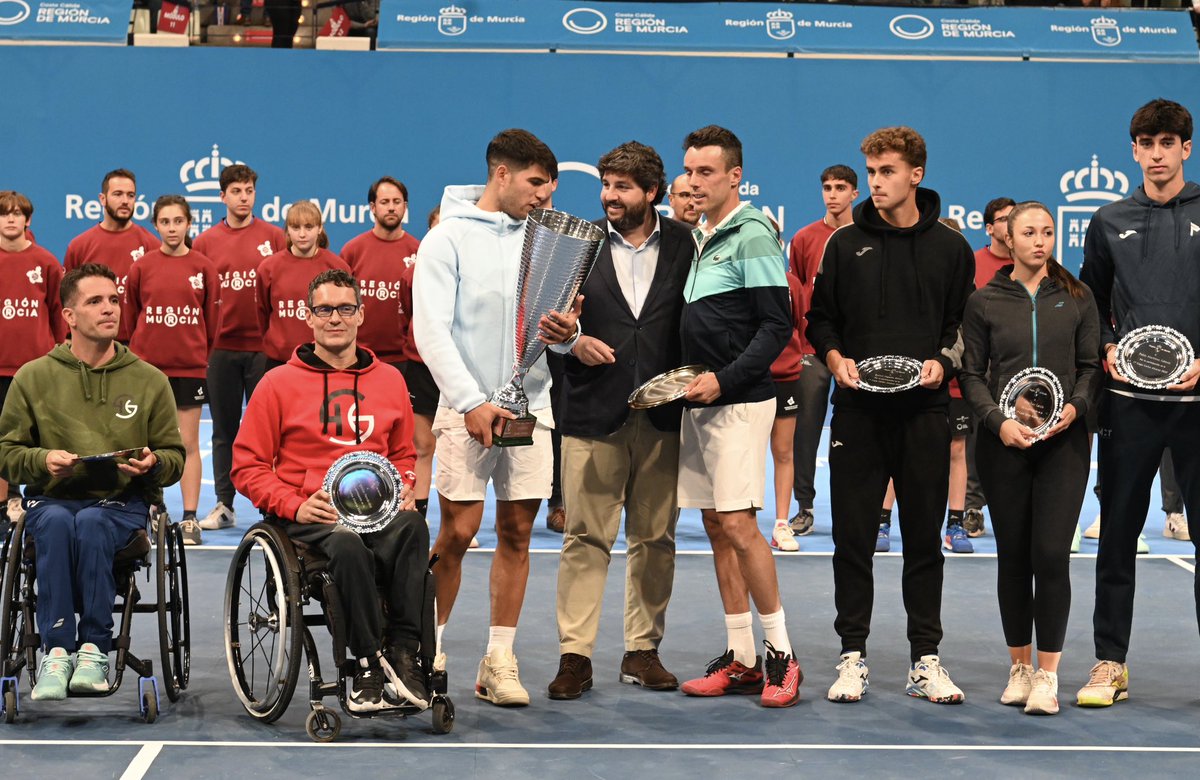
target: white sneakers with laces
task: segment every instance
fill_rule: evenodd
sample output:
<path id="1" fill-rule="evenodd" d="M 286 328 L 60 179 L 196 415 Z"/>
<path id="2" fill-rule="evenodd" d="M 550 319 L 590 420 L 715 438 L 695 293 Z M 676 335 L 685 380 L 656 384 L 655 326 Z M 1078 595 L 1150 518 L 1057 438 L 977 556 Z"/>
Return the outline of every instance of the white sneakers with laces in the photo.
<path id="1" fill-rule="evenodd" d="M 932 702 L 942 704 L 959 704 L 965 700 L 964 693 L 952 681 L 946 669 L 941 666 L 939 656 L 935 655 L 925 655 L 912 665 L 908 675 L 906 693 L 910 696 L 927 699 Z"/>
<path id="2" fill-rule="evenodd" d="M 1015 706 L 1024 706 L 1028 700 L 1032 686 L 1034 671 L 1031 665 L 1018 662 L 1010 667 L 1009 680 L 1000 698 L 1000 704 Z"/>
<path id="3" fill-rule="evenodd" d="M 479 667 L 475 689 L 476 697 L 500 706 L 527 706 L 530 702 L 530 696 L 519 680 L 517 657 L 511 650 L 506 648 L 496 648 L 482 658 Z"/>
<path id="4" fill-rule="evenodd" d="M 868 676 L 868 668 L 859 651 L 852 651 L 841 655 L 841 661 L 836 668 L 839 674 L 838 678 L 828 690 L 827 699 L 833 702 L 858 702 L 869 689 Z"/>

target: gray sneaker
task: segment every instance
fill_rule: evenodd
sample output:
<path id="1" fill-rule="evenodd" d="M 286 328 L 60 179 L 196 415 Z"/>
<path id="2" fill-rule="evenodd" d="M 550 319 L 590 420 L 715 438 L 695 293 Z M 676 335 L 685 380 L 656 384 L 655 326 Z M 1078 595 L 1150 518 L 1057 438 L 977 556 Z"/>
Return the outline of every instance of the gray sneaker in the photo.
<path id="1" fill-rule="evenodd" d="M 198 522 L 200 529 L 208 531 L 219 530 L 236 526 L 236 516 L 232 508 L 228 507 L 222 502 L 218 502 L 208 514 L 205 518 Z"/>
<path id="2" fill-rule="evenodd" d="M 789 526 L 793 536 L 804 536 L 809 535 L 813 532 L 814 522 L 814 516 L 811 509 L 801 508 L 799 512 L 790 519 Z"/>
<path id="3" fill-rule="evenodd" d="M 179 522 L 179 529 L 184 546 L 198 546 L 202 544 L 200 523 L 190 518 Z"/>
<path id="4" fill-rule="evenodd" d="M 984 516 L 981 510 L 977 509 L 966 509 L 962 525 L 969 538 L 977 538 L 986 535 Z"/>

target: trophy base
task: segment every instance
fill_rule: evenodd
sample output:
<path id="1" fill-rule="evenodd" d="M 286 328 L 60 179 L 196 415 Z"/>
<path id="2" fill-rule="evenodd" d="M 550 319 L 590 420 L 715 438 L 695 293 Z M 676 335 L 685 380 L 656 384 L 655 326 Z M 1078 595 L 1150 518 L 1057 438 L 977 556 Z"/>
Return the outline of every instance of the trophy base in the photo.
<path id="1" fill-rule="evenodd" d="M 533 433 L 538 420 L 532 415 L 528 413 L 514 419 L 506 419 L 502 422 L 499 434 L 493 435 L 492 444 L 499 447 L 528 446 L 533 445 Z"/>

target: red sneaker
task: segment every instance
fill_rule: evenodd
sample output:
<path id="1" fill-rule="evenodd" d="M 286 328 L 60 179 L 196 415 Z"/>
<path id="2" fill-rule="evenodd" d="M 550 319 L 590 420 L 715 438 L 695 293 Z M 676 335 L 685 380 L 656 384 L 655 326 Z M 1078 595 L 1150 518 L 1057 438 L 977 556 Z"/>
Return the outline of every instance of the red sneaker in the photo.
<path id="1" fill-rule="evenodd" d="M 763 707 L 778 708 L 794 706 L 799 700 L 799 687 L 803 680 L 803 675 L 793 655 L 776 651 L 770 643 L 764 641 L 767 650 L 764 662 L 766 681 L 761 693 L 761 703 Z"/>
<path id="2" fill-rule="evenodd" d="M 752 695 L 760 693 L 763 689 L 763 677 L 760 658 L 756 657 L 754 668 L 749 668 L 735 660 L 732 650 L 727 650 L 723 655 L 711 661 L 708 666 L 704 677 L 688 681 L 682 684 L 681 689 L 686 695 L 711 697 L 732 694 Z"/>

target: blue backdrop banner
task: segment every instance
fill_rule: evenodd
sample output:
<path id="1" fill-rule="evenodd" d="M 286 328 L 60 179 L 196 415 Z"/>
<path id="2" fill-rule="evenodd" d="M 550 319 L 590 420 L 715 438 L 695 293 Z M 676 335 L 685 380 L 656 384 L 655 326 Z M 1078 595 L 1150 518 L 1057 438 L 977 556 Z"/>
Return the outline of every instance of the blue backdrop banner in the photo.
<path id="1" fill-rule="evenodd" d="M 378 46 L 382 48 L 442 48 L 699 51 L 703 52 L 850 53 L 863 55 L 1131 59 L 1197 61 L 1200 57 L 1189 15 L 1184 11 L 1042 8 L 912 8 L 840 5 L 741 3 L 583 3 L 566 0 L 468 0 L 446 4 L 444 0 L 382 0 Z"/>
<path id="2" fill-rule="evenodd" d="M 61 258 L 70 239 L 100 221 L 99 185 L 106 170 L 127 166 L 138 175 L 137 221 L 149 227 L 149 207 L 159 194 L 180 193 L 191 201 L 199 230 L 224 217 L 217 181 L 221 168 L 240 160 L 259 171 L 256 216 L 278 224 L 292 201 L 310 198 L 322 208 L 333 250 L 372 226 L 366 195 L 370 183 L 386 173 L 405 181 L 411 196 L 408 228 L 419 237 L 425 234 L 425 218 L 448 184 L 484 183 L 486 142 L 500 129 L 524 126 L 546 140 L 560 161 L 561 177 L 554 206 L 590 219 L 601 215 L 595 163 L 606 151 L 631 138 L 652 145 L 661 153 L 669 179 L 682 171 L 682 140 L 689 131 L 714 122 L 735 130 L 746 148 L 742 196 L 774 215 L 787 237 L 822 215 L 819 174 L 828 165 L 845 163 L 859 173 L 861 197 L 867 196 L 861 140 L 878 127 L 905 124 L 925 135 L 929 153 L 925 185 L 941 193 L 943 214 L 960 220 L 973 247 L 985 245 L 982 208 L 994 196 L 1043 200 L 1058 218 L 1058 255 L 1075 270 L 1090 215 L 1098 206 L 1131 194 L 1142 180 L 1127 136 L 1130 116 L 1145 101 L 1161 96 L 1180 100 L 1199 113 L 1200 65 L 834 60 L 529 54 L 328 52 L 198 48 L 186 50 L 36 46 L 4 48 L 7 73 L 33 74 L 7 124 L 0 188 L 27 193 L 36 207 L 32 225 L 38 241 Z M 153 74 L 153 91 L 118 101 L 92 74 Z"/>
<path id="3" fill-rule="evenodd" d="M 51 41 L 67 41 L 95 43 L 126 44 L 132 5 L 130 0 L 0 0 L 0 40 Z"/>

